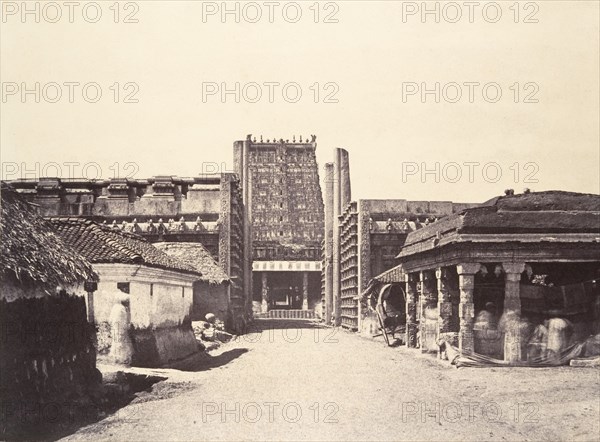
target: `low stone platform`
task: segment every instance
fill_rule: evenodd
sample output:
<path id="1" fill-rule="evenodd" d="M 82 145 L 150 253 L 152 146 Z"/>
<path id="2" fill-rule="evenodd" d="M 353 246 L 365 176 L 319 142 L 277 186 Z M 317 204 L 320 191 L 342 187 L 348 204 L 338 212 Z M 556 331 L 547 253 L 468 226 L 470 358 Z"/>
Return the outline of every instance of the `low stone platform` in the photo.
<path id="1" fill-rule="evenodd" d="M 255 318 L 266 319 L 316 319 L 315 311 L 311 310 L 289 309 L 275 309 L 269 311 L 265 313 L 254 313 Z"/>

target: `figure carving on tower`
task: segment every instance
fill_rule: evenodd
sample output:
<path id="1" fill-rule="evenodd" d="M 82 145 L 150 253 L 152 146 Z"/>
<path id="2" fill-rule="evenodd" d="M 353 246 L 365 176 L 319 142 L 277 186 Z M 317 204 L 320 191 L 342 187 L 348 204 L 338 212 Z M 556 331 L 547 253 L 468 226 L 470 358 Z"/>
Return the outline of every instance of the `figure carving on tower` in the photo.
<path id="1" fill-rule="evenodd" d="M 161 217 L 158 221 L 159 225 L 158 226 L 158 233 L 161 234 L 165 232 L 166 230 L 166 228 L 162 219 Z"/>
<path id="2" fill-rule="evenodd" d="M 195 223 L 194 229 L 195 231 L 199 231 L 203 229 L 202 222 L 200 216 L 198 216 L 196 220 L 196 225 Z"/>

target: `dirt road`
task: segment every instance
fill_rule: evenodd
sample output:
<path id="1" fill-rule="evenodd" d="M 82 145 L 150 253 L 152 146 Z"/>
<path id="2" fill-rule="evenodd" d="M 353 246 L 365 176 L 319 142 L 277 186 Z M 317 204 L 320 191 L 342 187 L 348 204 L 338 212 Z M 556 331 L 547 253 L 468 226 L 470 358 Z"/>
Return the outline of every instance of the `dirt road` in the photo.
<path id="1" fill-rule="evenodd" d="M 505 368 L 488 369 L 474 368 L 457 369 L 413 349 L 393 348 L 340 331 L 318 327 L 303 321 L 258 321 L 259 330 L 222 347 L 208 362 L 205 358 L 185 366 L 185 370 L 137 370 L 168 377 L 114 415 L 80 430 L 68 439 L 157 440 L 525 440 L 600 440 L 600 373 L 597 369 L 564 367 L 543 369 Z"/>

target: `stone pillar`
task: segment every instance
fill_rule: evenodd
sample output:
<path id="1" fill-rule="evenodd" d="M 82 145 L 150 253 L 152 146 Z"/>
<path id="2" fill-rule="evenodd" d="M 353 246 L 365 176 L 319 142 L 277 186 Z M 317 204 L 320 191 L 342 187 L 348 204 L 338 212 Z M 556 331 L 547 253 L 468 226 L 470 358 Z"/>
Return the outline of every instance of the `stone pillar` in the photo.
<path id="1" fill-rule="evenodd" d="M 308 282 L 309 276 L 308 272 L 303 272 L 303 290 L 302 294 L 303 298 L 302 299 L 302 310 L 308 310 Z"/>
<path id="2" fill-rule="evenodd" d="M 521 347 L 520 324 L 521 309 L 520 290 L 520 279 L 525 267 L 525 263 L 503 263 L 503 267 L 505 272 L 505 292 L 503 316 L 505 320 L 504 325 L 505 338 L 504 339 L 504 361 L 516 362 L 521 359 Z"/>
<path id="3" fill-rule="evenodd" d="M 420 308 L 420 331 L 421 351 L 426 352 L 434 350 L 434 348 L 429 348 L 425 338 L 427 334 L 426 323 L 426 311 L 435 307 L 437 295 L 436 292 L 436 280 L 433 271 L 429 270 L 420 272 L 421 289 Z"/>
<path id="4" fill-rule="evenodd" d="M 334 163 L 327 163 L 325 166 L 325 198 L 324 202 L 325 210 L 325 233 L 324 237 L 325 243 L 325 258 L 324 267 L 325 281 L 324 306 L 323 319 L 326 324 L 330 323 L 333 312 L 333 232 L 333 218 L 334 214 L 333 210 L 334 192 Z"/>
<path id="5" fill-rule="evenodd" d="M 341 203 L 340 163 L 340 149 L 334 149 L 333 182 L 333 224 L 332 228 L 333 236 L 332 256 L 333 280 L 332 286 L 333 296 L 333 310 L 332 314 L 333 320 L 333 325 L 338 326 L 341 324 L 341 292 L 340 253 L 340 239 L 339 216 L 342 210 Z"/>
<path id="6" fill-rule="evenodd" d="M 406 343 L 407 347 L 414 348 L 416 347 L 417 337 L 417 325 L 416 314 L 418 294 L 417 289 L 417 283 L 418 281 L 417 274 L 413 273 L 408 273 L 406 280 L 406 293 L 407 297 L 406 302 Z"/>
<path id="7" fill-rule="evenodd" d="M 268 312 L 268 279 L 267 272 L 262 272 L 262 298 L 261 311 L 264 313 Z"/>
<path id="8" fill-rule="evenodd" d="M 340 191 L 341 208 L 342 210 L 352 201 L 351 194 L 350 171 L 349 168 L 349 154 L 346 150 L 341 148 L 337 148 L 338 155 L 339 161 L 339 169 Z"/>
<path id="9" fill-rule="evenodd" d="M 451 275 L 449 269 L 445 267 L 435 269 L 436 270 L 438 301 L 438 339 L 443 340 L 447 340 L 450 344 L 455 345 L 457 344 L 454 337 L 456 335 L 451 331 L 452 315 L 452 306 L 450 289 L 449 284 Z M 443 353 L 439 352 L 439 357 L 441 357 Z"/>
<path id="10" fill-rule="evenodd" d="M 474 304 L 473 300 L 474 278 L 475 273 L 479 270 L 480 263 L 457 264 L 457 272 L 459 276 L 459 284 L 460 296 L 459 313 L 460 327 L 458 341 L 459 350 L 461 354 L 466 353 L 472 353 L 474 350 L 474 335 L 473 331 L 474 319 Z"/>
<path id="11" fill-rule="evenodd" d="M 332 260 L 333 264 L 333 282 L 332 286 L 333 296 L 333 309 L 334 325 L 338 327 L 341 323 L 341 309 L 340 254 L 340 234 L 339 217 L 351 199 L 351 194 L 349 172 L 349 160 L 347 151 L 340 148 L 334 148 L 333 183 L 333 224 L 332 228 L 333 234 Z"/>

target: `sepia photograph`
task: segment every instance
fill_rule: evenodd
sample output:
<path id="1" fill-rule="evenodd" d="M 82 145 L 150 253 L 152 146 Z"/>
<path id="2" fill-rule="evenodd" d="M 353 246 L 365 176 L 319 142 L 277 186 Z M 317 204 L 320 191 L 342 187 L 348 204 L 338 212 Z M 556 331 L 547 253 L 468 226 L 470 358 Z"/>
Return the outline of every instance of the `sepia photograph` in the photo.
<path id="1" fill-rule="evenodd" d="M 234 1 L 168 0 L 0 0 L 0 441 L 600 441 L 600 0 L 362 0 Z"/>

